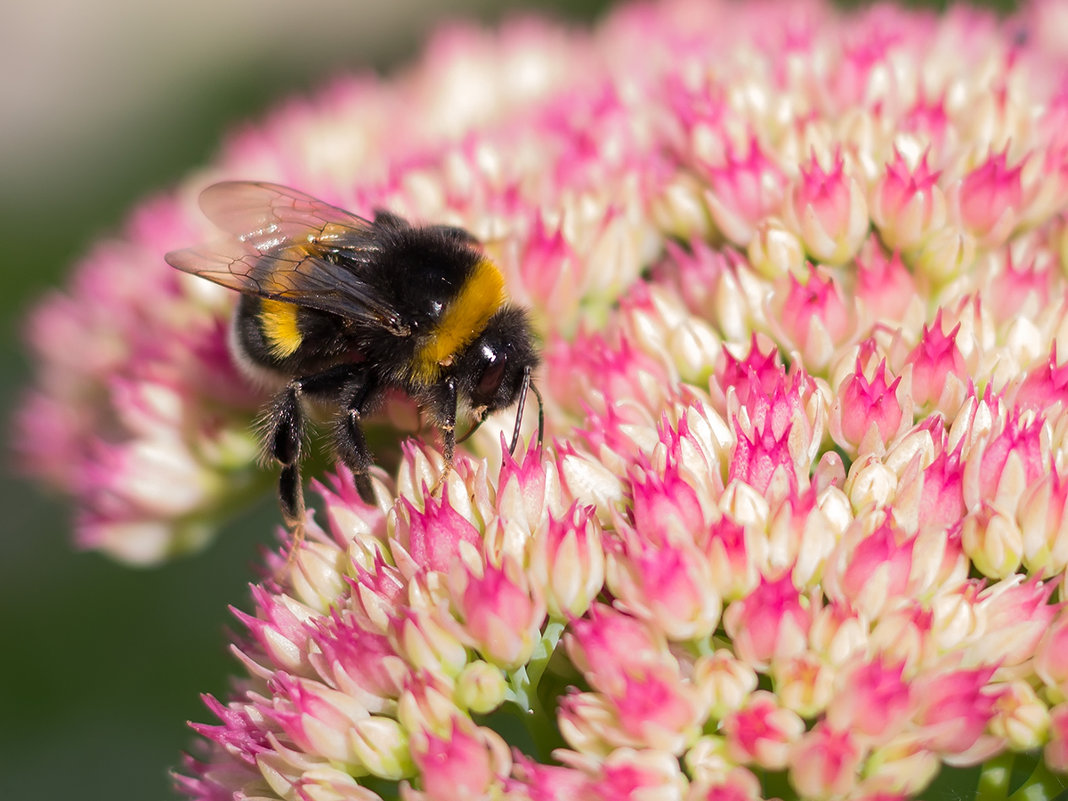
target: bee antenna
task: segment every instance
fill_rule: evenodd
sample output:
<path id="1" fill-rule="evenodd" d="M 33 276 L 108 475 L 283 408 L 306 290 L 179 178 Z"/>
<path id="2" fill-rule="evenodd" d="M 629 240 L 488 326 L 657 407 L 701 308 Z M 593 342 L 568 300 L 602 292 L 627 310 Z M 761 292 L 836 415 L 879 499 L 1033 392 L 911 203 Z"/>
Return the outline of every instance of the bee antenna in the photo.
<path id="1" fill-rule="evenodd" d="M 542 446 L 544 429 L 544 415 L 543 400 L 541 395 L 535 384 L 530 383 L 530 388 L 534 393 L 537 399 L 539 407 L 538 412 L 538 430 L 537 445 L 539 449 Z"/>
<path id="2" fill-rule="evenodd" d="M 537 398 L 539 407 L 538 416 L 538 436 L 537 443 L 540 448 L 543 438 L 544 421 L 543 400 L 539 391 L 531 380 L 530 367 L 525 367 L 519 395 L 517 413 L 513 436 L 509 449 L 509 454 L 513 454 L 518 443 L 528 389 L 532 391 Z"/>

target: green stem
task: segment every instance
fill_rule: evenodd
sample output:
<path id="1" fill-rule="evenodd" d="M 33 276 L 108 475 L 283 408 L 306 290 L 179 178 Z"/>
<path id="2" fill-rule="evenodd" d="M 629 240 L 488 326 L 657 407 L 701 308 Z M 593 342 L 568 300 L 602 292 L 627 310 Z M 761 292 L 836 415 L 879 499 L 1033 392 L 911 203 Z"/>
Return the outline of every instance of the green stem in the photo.
<path id="1" fill-rule="evenodd" d="M 555 650 L 557 644 L 565 626 L 563 622 L 549 622 L 528 664 L 528 671 L 531 687 L 536 688 Z"/>
<path id="2" fill-rule="evenodd" d="M 1052 773 L 1041 759 L 1025 783 L 1008 797 L 1010 801 L 1048 801 L 1056 797 L 1063 792 L 1068 785 L 1065 776 Z"/>
<path id="3" fill-rule="evenodd" d="M 1005 801 L 1008 796 L 1009 783 L 1011 778 L 1014 755 L 1010 753 L 1006 753 L 992 759 L 985 763 L 981 770 L 976 791 L 976 801 Z"/>
<path id="4" fill-rule="evenodd" d="M 509 688 L 505 697 L 512 702 L 525 714 L 532 712 L 531 687 L 526 665 L 518 668 L 507 676 Z"/>
<path id="5" fill-rule="evenodd" d="M 519 707 L 523 723 L 533 741 L 540 751 L 539 758 L 548 759 L 550 750 L 559 744 L 559 735 L 553 716 L 544 707 L 537 691 L 538 684 L 544 673 L 561 635 L 564 629 L 564 623 L 550 622 L 546 628 L 528 663 L 512 672 L 509 677 L 509 699 Z"/>

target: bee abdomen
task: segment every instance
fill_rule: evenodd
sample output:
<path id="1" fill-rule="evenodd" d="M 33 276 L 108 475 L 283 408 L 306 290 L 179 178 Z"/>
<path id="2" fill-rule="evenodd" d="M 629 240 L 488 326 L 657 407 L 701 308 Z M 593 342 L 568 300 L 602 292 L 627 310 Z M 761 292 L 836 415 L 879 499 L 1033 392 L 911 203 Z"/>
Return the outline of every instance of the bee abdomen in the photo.
<path id="1" fill-rule="evenodd" d="M 255 296 L 243 295 L 240 300 L 236 312 L 233 317 L 229 334 L 229 343 L 232 356 L 243 373 L 256 384 L 268 388 L 278 388 L 288 379 L 293 377 L 299 370 L 301 343 L 305 338 L 298 327 L 295 334 L 301 339 L 288 356 L 280 356 L 276 338 L 271 336 L 271 325 L 265 325 L 262 310 L 263 300 Z M 278 329 L 280 323 L 276 320 L 272 324 Z"/>
<path id="2" fill-rule="evenodd" d="M 273 356 L 280 360 L 293 355 L 300 347 L 303 341 L 303 334 L 300 329 L 298 318 L 299 308 L 292 303 L 263 299 L 260 303 L 260 325 L 265 339 Z"/>
<path id="3" fill-rule="evenodd" d="M 247 375 L 268 385 L 274 384 L 279 377 L 291 378 L 311 375 L 340 363 L 366 360 L 359 353 L 358 340 L 338 316 L 295 304 L 245 294 L 239 302 L 231 330 L 231 351 Z"/>

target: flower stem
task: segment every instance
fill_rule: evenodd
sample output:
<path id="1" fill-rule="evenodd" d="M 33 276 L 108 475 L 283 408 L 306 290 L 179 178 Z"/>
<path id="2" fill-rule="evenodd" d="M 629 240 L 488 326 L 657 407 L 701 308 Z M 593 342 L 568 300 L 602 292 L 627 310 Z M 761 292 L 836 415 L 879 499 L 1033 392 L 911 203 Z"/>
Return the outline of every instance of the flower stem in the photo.
<path id="1" fill-rule="evenodd" d="M 982 767 L 976 792 L 976 801 L 1002 801 L 1008 797 L 1008 792 L 1014 758 L 1014 754 L 1008 753 L 991 759 Z"/>
<path id="2" fill-rule="evenodd" d="M 510 687 L 508 696 L 521 710 L 521 718 L 526 729 L 540 752 L 539 757 L 547 758 L 552 749 L 562 744 L 552 711 L 544 706 L 538 691 L 538 684 L 544 674 L 564 628 L 564 624 L 559 622 L 549 622 L 528 664 L 520 667 L 509 676 Z"/>
<path id="3" fill-rule="evenodd" d="M 1068 785 L 1064 776 L 1053 774 L 1048 768 L 1043 761 L 1039 760 L 1031 774 L 1023 784 L 1007 797 L 1012 801 L 1045 801 L 1059 797 Z"/>

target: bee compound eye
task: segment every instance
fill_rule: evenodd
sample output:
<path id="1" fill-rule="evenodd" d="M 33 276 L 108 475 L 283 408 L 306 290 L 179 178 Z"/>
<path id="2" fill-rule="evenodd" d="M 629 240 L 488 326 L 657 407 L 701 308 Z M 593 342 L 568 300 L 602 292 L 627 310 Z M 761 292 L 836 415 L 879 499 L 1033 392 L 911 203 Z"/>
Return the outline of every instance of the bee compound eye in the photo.
<path id="1" fill-rule="evenodd" d="M 493 360 L 488 362 L 480 375 L 476 388 L 476 394 L 479 400 L 488 404 L 497 392 L 502 382 L 507 359 L 502 354 Z"/>

